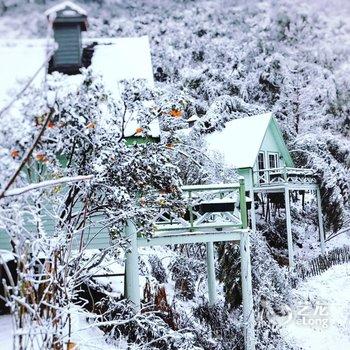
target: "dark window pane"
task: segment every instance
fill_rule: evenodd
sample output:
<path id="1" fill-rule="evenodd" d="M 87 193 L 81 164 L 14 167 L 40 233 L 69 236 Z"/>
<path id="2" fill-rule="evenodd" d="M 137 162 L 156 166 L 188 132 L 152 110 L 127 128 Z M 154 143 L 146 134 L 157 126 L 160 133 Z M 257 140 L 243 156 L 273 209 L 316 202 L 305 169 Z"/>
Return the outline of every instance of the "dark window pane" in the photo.
<path id="1" fill-rule="evenodd" d="M 272 168 L 277 168 L 277 154 L 270 154 L 269 157 L 269 167 Z"/>
<path id="2" fill-rule="evenodd" d="M 263 153 L 259 153 L 258 158 L 258 167 L 259 169 L 263 169 L 265 168 L 264 163 L 264 155 Z"/>

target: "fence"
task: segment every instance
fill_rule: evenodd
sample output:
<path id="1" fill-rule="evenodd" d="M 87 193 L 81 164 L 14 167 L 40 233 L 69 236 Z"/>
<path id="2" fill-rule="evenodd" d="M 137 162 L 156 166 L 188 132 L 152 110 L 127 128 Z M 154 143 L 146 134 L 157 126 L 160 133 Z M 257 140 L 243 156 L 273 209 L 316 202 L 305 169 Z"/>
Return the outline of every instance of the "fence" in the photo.
<path id="1" fill-rule="evenodd" d="M 304 280 L 310 277 L 319 275 L 327 270 L 333 266 L 346 263 L 350 263 L 350 246 L 345 246 L 340 248 L 336 248 L 330 251 L 326 255 L 321 255 L 309 261 L 305 264 L 301 264 L 297 265 L 295 269 L 298 277 Z"/>

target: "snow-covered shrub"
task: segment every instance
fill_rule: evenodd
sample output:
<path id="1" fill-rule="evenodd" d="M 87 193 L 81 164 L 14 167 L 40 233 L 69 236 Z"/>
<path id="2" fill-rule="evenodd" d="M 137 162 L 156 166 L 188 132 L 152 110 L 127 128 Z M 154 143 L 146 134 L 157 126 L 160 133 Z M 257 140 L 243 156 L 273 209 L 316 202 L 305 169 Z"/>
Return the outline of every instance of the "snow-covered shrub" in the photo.
<path id="1" fill-rule="evenodd" d="M 299 164 L 305 165 L 315 170 L 320 182 L 321 195 L 322 199 L 322 208 L 325 214 L 325 222 L 326 226 L 336 232 L 342 225 L 345 213 L 348 210 L 350 201 L 350 162 L 349 141 L 345 139 L 336 140 L 333 134 L 325 132 L 319 135 L 306 134 L 296 139 L 297 155 L 297 160 Z"/>
<path id="2" fill-rule="evenodd" d="M 211 306 L 206 302 L 199 305 L 193 310 L 194 317 L 198 318 L 203 328 L 209 331 L 212 338 L 211 345 L 214 341 L 214 347 L 210 347 L 210 343 L 202 347 L 205 349 L 213 349 L 228 350 L 233 348 L 236 349 L 244 349 L 244 344 L 242 324 L 240 323 L 236 313 L 229 312 L 225 304 L 218 303 L 214 306 Z"/>
<path id="3" fill-rule="evenodd" d="M 151 275 L 156 278 L 156 279 L 159 283 L 163 283 L 166 282 L 167 278 L 167 275 L 166 270 L 163 265 L 162 262 L 157 255 L 150 255 L 149 258 L 149 262 L 151 266 Z"/>
<path id="4" fill-rule="evenodd" d="M 163 143 L 127 145 L 125 139 L 125 116 L 128 112 L 137 114 L 143 132 L 146 137 L 149 119 L 154 116 L 154 110 L 140 102 L 149 101 L 153 95 L 141 82 L 125 83 L 121 101 L 114 98 L 104 87 L 99 77 L 94 75 L 88 70 L 82 70 L 81 81 L 71 90 L 66 87 L 66 77 L 60 74 L 54 74 L 47 79 L 51 107 L 47 108 L 47 101 L 41 90 L 29 89 L 21 102 L 21 129 L 19 133 L 17 121 L 1 128 L 0 141 L 5 162 L 1 162 L 1 177 L 5 183 L 19 163 L 23 155 L 40 129 L 44 128 L 44 134 L 27 163 L 26 171 L 16 178 L 14 185 L 19 187 L 49 179 L 65 177 L 71 178 L 80 175 L 92 175 L 90 182 L 61 185 L 31 193 L 11 200 L 3 198 L 0 212 L 1 220 L 0 228 L 6 231 L 15 244 L 19 276 L 18 283 L 8 286 L 7 298 L 12 312 L 19 316 L 16 323 L 27 335 L 17 339 L 23 342 L 32 337 L 32 332 L 38 331 L 38 342 L 45 348 L 60 347 L 66 342 L 71 333 L 69 325 L 71 321 L 70 309 L 75 307 L 78 301 L 79 287 L 91 274 L 89 267 L 82 258 L 86 242 L 90 241 L 89 230 L 97 216 L 102 227 L 110 232 L 116 247 L 124 245 L 120 235 L 127 219 L 133 219 L 147 235 L 153 230 L 153 218 L 161 205 L 169 205 L 172 209 L 181 208 L 178 169 L 171 164 L 170 152 Z M 99 263 L 109 251 L 108 247 L 96 253 L 93 261 Z M 2 126 L 12 117 L 10 113 L 2 119 Z M 39 325 L 38 320 L 41 313 L 46 315 L 43 323 Z M 45 261 L 38 260 L 41 255 Z M 72 254 L 78 248 L 78 254 Z"/>
<path id="5" fill-rule="evenodd" d="M 172 278 L 175 282 L 175 288 L 177 295 L 185 299 L 193 299 L 196 293 L 196 288 L 197 282 L 200 276 L 204 276 L 206 272 L 205 263 L 196 259 L 191 258 L 187 258 L 183 256 L 178 256 L 171 264 L 169 268 L 172 274 Z"/>
<path id="6" fill-rule="evenodd" d="M 257 225 L 257 229 L 265 238 L 267 243 L 270 248 L 271 253 L 275 260 L 282 266 L 288 265 L 288 254 L 287 241 L 286 220 L 284 216 L 278 216 L 271 222 L 264 222 L 260 221 Z"/>
<path id="7" fill-rule="evenodd" d="M 190 332 L 186 330 L 182 331 L 173 330 L 169 326 L 156 312 L 146 312 L 135 315 L 131 308 L 126 301 L 121 302 L 117 301 L 110 297 L 108 297 L 99 303 L 99 307 L 103 310 L 102 317 L 103 326 L 100 327 L 106 334 L 107 341 L 112 344 L 118 339 L 122 338 L 126 340 L 128 344 L 133 344 L 136 348 L 139 346 L 145 349 L 160 349 L 164 350 L 183 349 L 188 350 L 195 349 L 194 342 L 194 335 Z"/>

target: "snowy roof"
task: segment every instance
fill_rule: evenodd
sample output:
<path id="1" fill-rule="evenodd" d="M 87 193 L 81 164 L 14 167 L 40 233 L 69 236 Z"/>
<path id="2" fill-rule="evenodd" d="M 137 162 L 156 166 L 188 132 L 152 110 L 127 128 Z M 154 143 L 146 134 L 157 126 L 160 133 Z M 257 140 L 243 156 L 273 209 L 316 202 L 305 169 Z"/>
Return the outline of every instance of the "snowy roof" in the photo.
<path id="1" fill-rule="evenodd" d="M 56 5 L 48 9 L 45 13 L 46 16 L 52 18 L 53 16 L 54 18 L 57 13 L 57 12 L 62 11 L 66 9 L 70 9 L 75 11 L 79 14 L 83 16 L 87 16 L 87 12 L 82 8 L 74 3 L 70 1 L 63 1 L 63 2 Z"/>
<path id="2" fill-rule="evenodd" d="M 0 66 L 2 67 L 0 85 L 0 111 L 10 100 L 10 95 L 14 96 L 13 92 L 17 93 L 25 84 L 39 69 L 44 64 L 46 55 L 46 40 L 22 40 L 0 41 Z M 43 66 L 42 68 L 32 83 L 34 85 L 38 85 L 43 81 L 45 71 Z"/>
<path id="3" fill-rule="evenodd" d="M 272 117 L 272 113 L 268 113 L 244 118 L 236 119 L 226 123 L 225 127 L 223 130 L 215 132 L 206 136 L 207 145 L 209 150 L 219 152 L 223 154 L 225 163 L 229 166 L 235 168 L 240 168 L 253 167 L 269 124 Z"/>
<path id="4" fill-rule="evenodd" d="M 101 74 L 105 84 L 111 91 L 115 91 L 116 83 L 122 80 L 135 79 L 144 79 L 152 88 L 154 83 L 149 41 L 147 36 L 141 36 L 143 37 L 129 38 L 107 39 L 89 39 L 90 43 L 96 41 L 99 45 L 96 46 L 92 60 L 91 66 L 94 72 Z"/>
<path id="5" fill-rule="evenodd" d="M 150 50 L 149 41 L 147 36 L 143 36 L 136 38 L 100 39 L 90 39 L 91 43 L 95 41 L 99 43 L 95 48 L 91 64 L 92 70 L 102 76 L 106 88 L 111 91 L 115 98 L 118 99 L 120 95 L 120 91 L 119 82 L 123 80 L 140 79 L 144 80 L 151 89 L 154 85 L 153 74 Z M 136 119 L 136 115 L 127 115 L 124 133 L 126 137 L 133 136 L 138 126 Z M 155 137 L 160 137 L 160 130 L 158 120 L 154 120 L 149 124 L 150 136 Z"/>
<path id="6" fill-rule="evenodd" d="M 84 45 L 97 42 L 92 59 L 91 67 L 94 72 L 101 75 L 106 87 L 111 91 L 115 98 L 120 98 L 119 82 L 122 80 L 137 79 L 142 79 L 152 88 L 154 84 L 152 66 L 149 42 L 147 36 L 131 38 L 116 38 L 108 39 L 103 38 L 89 39 L 83 42 Z M 3 67 L 0 85 L 0 110 L 6 106 L 11 100 L 15 94 L 19 92 L 30 78 L 42 67 L 32 84 L 38 87 L 44 81 L 46 49 L 47 43 L 46 39 L 32 39 L 28 40 L 0 40 L 0 66 Z M 135 116 L 130 116 L 125 133 L 126 137 L 134 134 L 137 127 L 136 121 L 132 120 Z M 79 84 L 79 75 L 67 77 L 67 89 L 70 90 Z M 149 126 L 151 131 L 150 136 L 155 137 L 159 137 L 160 133 L 158 121 L 153 121 Z"/>

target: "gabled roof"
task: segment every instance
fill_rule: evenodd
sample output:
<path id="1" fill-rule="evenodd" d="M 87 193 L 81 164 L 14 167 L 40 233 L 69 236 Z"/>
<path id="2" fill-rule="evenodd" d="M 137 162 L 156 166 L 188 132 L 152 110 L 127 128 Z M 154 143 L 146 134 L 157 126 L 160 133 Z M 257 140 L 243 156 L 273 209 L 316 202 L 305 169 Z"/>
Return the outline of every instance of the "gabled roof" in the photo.
<path id="1" fill-rule="evenodd" d="M 87 12 L 82 8 L 74 3 L 70 1 L 64 1 L 48 9 L 45 13 L 46 16 L 49 17 L 55 16 L 57 13 L 66 9 L 71 9 L 83 16 L 87 16 Z"/>
<path id="2" fill-rule="evenodd" d="M 227 122 L 224 129 L 213 133 L 206 136 L 206 140 L 208 145 L 208 149 L 219 152 L 223 154 L 225 163 L 229 166 L 235 168 L 253 168 L 268 128 L 270 127 L 275 139 L 286 162 L 287 166 L 293 166 L 293 162 L 291 158 L 276 121 L 271 112 L 259 115 L 237 119 Z"/>

